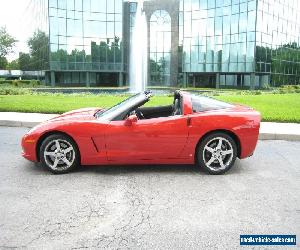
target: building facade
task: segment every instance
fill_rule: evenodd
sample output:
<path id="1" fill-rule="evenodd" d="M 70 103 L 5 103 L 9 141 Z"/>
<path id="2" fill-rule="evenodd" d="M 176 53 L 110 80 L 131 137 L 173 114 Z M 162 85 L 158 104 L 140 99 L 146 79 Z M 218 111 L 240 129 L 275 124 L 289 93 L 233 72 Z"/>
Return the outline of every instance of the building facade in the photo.
<path id="1" fill-rule="evenodd" d="M 83 86 L 122 85 L 123 81 L 123 76 L 126 71 L 126 64 L 124 55 L 123 30 L 124 20 L 122 0 L 49 0 L 48 4 L 49 14 L 50 70 L 48 74 L 48 79 L 51 83 L 66 86 Z"/>
<path id="2" fill-rule="evenodd" d="M 296 0 L 150 0 L 144 2 L 143 9 L 146 15 L 148 35 L 147 39 L 148 43 L 148 86 L 205 87 L 236 87 L 255 88 L 288 84 L 300 84 L 300 1 Z M 53 85 L 70 86 L 124 86 L 128 85 L 130 61 L 131 32 L 135 22 L 136 2 L 119 0 L 48 0 L 49 20 L 50 68 L 47 72 L 47 81 Z"/>

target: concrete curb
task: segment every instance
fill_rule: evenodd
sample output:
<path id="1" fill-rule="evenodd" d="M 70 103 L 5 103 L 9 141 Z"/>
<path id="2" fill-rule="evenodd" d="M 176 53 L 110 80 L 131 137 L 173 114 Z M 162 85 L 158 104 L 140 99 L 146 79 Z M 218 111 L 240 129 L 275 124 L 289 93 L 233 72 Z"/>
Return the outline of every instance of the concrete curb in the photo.
<path id="1" fill-rule="evenodd" d="M 260 133 L 259 136 L 259 140 L 278 140 L 295 141 L 300 141 L 300 135 L 294 134 L 282 134 L 266 133 Z"/>
<path id="2" fill-rule="evenodd" d="M 19 121 L 4 120 L 0 120 L 0 126 L 15 127 L 24 127 L 31 128 L 37 125 L 38 123 L 39 125 L 39 122 L 35 122 Z"/>
<path id="3" fill-rule="evenodd" d="M 9 112 L 0 112 L 0 126 L 21 127 L 26 127 L 30 128 L 42 122 L 50 119 L 57 116 L 57 114 L 49 114 L 29 113 Z"/>
<path id="4" fill-rule="evenodd" d="M 260 140 L 279 140 L 296 141 L 300 141 L 300 124 L 294 123 L 286 123 L 266 122 L 261 122 L 260 132 L 259 137 Z"/>
<path id="5" fill-rule="evenodd" d="M 259 140 L 277 140 L 296 141 L 300 141 L 300 124 L 292 123 L 285 123 L 265 122 L 261 122 L 260 132 L 259 136 Z M 11 112 L 0 112 L 0 126 L 15 127 L 25 127 L 30 128 L 42 122 L 57 116 L 58 115 L 52 114 L 25 113 Z"/>

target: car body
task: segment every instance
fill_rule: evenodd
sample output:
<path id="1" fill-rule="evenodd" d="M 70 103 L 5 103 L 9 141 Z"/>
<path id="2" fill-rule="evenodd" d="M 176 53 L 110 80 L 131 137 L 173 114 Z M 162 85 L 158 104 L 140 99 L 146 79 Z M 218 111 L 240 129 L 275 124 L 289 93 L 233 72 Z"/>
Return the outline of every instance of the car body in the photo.
<path id="1" fill-rule="evenodd" d="M 144 107 L 143 105 L 150 100 L 152 94 L 148 91 L 135 95 L 107 110 L 99 108 L 86 108 L 68 112 L 40 124 L 30 130 L 22 139 L 23 156 L 30 161 L 38 162 L 43 159 L 41 148 L 43 143 L 50 135 L 59 135 L 66 136 L 77 151 L 76 156 L 77 164 L 88 165 L 133 164 L 194 164 L 197 160 L 197 148 L 203 139 L 212 134 L 221 133 L 230 137 L 234 142 L 236 149 L 236 157 L 242 159 L 252 155 L 257 144 L 260 124 L 260 114 L 251 108 L 239 105 L 228 104 L 206 97 L 198 96 L 182 91 L 175 91 L 173 104 L 156 107 Z M 58 144 L 58 148 L 48 145 L 51 158 L 47 158 L 52 164 L 57 157 L 56 165 L 62 164 L 62 160 L 56 155 L 60 148 L 63 155 L 66 146 Z M 211 152 L 215 157 L 219 157 L 215 152 Z M 212 151 L 208 146 L 209 151 Z"/>

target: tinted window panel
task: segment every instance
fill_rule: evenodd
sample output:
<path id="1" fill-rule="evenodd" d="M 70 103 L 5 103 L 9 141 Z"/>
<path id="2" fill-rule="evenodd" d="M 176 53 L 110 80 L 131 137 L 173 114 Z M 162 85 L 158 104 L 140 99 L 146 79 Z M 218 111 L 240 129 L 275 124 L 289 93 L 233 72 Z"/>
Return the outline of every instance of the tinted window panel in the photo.
<path id="1" fill-rule="evenodd" d="M 211 110 L 215 110 L 233 107 L 233 105 L 207 97 L 201 96 L 192 95 L 192 104 L 193 112 L 201 112 Z"/>

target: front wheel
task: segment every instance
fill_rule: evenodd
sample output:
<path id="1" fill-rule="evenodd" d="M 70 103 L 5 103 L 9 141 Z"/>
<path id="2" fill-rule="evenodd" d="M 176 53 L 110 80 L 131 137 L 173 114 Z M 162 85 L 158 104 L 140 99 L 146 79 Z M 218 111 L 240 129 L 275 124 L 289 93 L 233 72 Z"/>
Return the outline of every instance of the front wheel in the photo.
<path id="1" fill-rule="evenodd" d="M 40 158 L 42 165 L 53 173 L 58 174 L 66 173 L 72 170 L 79 165 L 79 152 L 76 143 L 70 138 L 64 135 L 60 134 L 51 135 L 44 140 L 40 148 Z"/>
<path id="2" fill-rule="evenodd" d="M 204 138 L 201 142 L 197 149 L 197 158 L 198 164 L 211 174 L 222 174 L 229 170 L 233 166 L 237 156 L 237 146 L 235 142 L 232 137 L 227 134 L 219 132 L 211 134 Z"/>

